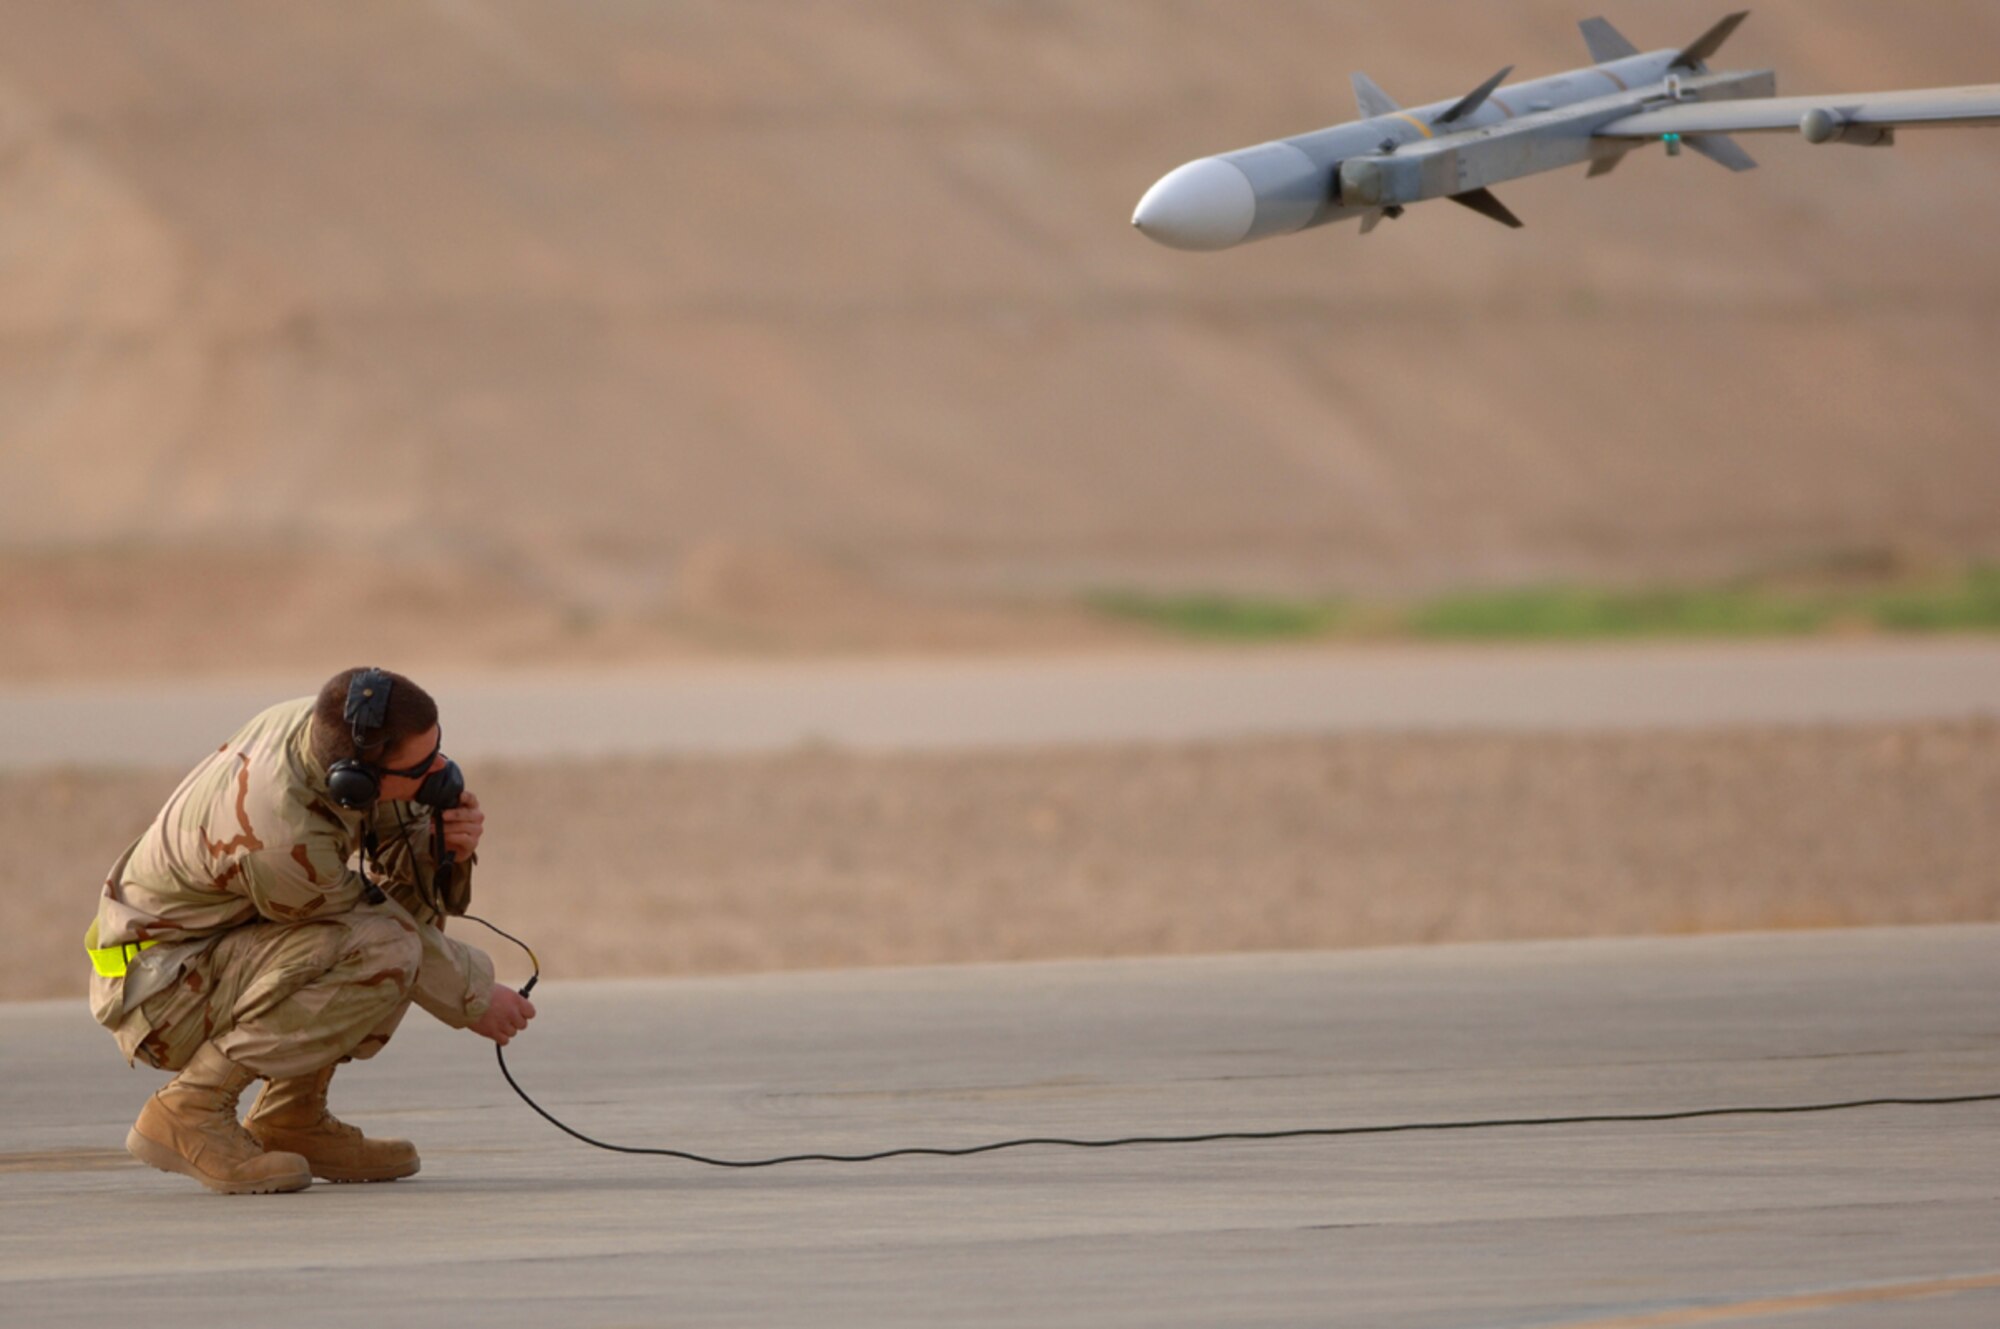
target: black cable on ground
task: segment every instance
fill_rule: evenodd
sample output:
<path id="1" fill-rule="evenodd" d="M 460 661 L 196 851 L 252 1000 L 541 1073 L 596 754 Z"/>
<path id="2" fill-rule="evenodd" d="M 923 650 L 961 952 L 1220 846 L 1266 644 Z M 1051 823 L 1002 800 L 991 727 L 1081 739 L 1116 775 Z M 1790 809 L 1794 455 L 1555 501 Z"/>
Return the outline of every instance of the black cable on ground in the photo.
<path id="1" fill-rule="evenodd" d="M 1250 1132 L 1220 1132 L 1175 1136 L 1136 1136 L 1100 1140 L 1030 1137 L 957 1148 L 905 1147 L 858 1155 L 806 1153 L 747 1160 L 720 1159 L 674 1149 L 618 1145 L 596 1139 L 564 1123 L 536 1102 L 515 1080 L 506 1064 L 503 1048 L 496 1044 L 496 1059 L 505 1081 L 532 1110 L 563 1132 L 588 1145 L 611 1152 L 669 1157 L 720 1168 L 753 1169 L 800 1162 L 863 1163 L 904 1156 L 963 1157 L 1036 1145 L 1091 1149 L 1103 1149 L 1139 1145 L 1182 1145 L 1228 1141 L 1251 1141 L 1594 1124 L 1670 1122 L 1714 1117 L 1818 1114 L 1887 1106 L 1927 1107 L 2000 1102 L 2000 1093 L 1929 1097 L 1888 1097 L 1814 1104 L 1709 1108 L 1656 1113 L 1596 1114 L 1549 1117 L 1422 1122 Z M 523 948 L 536 968 L 533 976 L 520 990 L 524 997 L 539 980 L 539 963 L 527 945 L 484 920 L 468 915 L 470 921 L 478 922 Z"/>
<path id="2" fill-rule="evenodd" d="M 1226 1141 L 1248 1141 L 1609 1123 L 1662 1122 L 1712 1117 L 1822 1113 L 1881 1106 L 1935 1106 L 2000 1101 L 2000 1093 L 1926 1098 L 1883 1098 L 1818 1104 L 1713 1108 L 1661 1113 L 1579 1115 L 1559 1117 L 1424 1122 L 1251 1132 L 1222 1132 L 1177 1136 L 1137 1136 L 1101 1140 L 1031 1137 L 958 1148 L 906 1147 L 859 1155 L 807 1153 L 748 1160 L 718 1159 L 680 1150 L 619 1145 L 598 1140 L 565 1124 L 532 1099 L 511 1075 L 500 1047 L 495 1048 L 502 1076 L 527 1105 L 561 1131 L 593 1147 L 619 1153 L 669 1157 L 721 1168 L 748 1169 L 802 1162 L 862 1163 L 903 1156 L 962 1157 L 1035 1145 L 1101 1149 L 1138 1145 L 1182 1145 Z"/>

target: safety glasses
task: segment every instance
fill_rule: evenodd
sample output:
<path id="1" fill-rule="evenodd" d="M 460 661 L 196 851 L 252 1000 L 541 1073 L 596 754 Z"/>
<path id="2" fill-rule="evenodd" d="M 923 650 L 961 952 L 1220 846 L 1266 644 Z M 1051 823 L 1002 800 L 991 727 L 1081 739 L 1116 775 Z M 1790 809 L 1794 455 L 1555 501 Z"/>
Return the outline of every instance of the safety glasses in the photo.
<path id="1" fill-rule="evenodd" d="M 442 751 L 442 730 L 440 725 L 438 743 L 427 756 L 417 763 L 401 769 L 381 767 L 382 774 L 406 779 L 420 779 L 426 775 Z"/>

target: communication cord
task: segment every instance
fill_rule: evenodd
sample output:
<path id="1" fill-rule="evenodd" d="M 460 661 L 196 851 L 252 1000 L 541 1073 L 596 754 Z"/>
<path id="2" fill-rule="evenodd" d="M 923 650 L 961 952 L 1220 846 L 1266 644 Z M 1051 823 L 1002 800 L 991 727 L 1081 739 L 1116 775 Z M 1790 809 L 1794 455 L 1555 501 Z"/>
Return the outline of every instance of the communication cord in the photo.
<path id="1" fill-rule="evenodd" d="M 676 1149 L 622 1145 L 602 1141 L 569 1126 L 540 1105 L 518 1083 L 507 1066 L 503 1047 L 494 1047 L 500 1072 L 514 1092 L 535 1112 L 564 1133 L 592 1147 L 623 1154 L 662 1156 L 727 1169 L 754 1169 L 801 1162 L 862 1163 L 907 1156 L 963 1157 L 1031 1146 L 1103 1149 L 1139 1145 L 1185 1145 L 1226 1141 L 1251 1141 L 1619 1123 L 1654 1123 L 1717 1117 L 1819 1114 L 1888 1106 L 1925 1107 L 2000 1102 L 2000 1093 L 1928 1097 L 1887 1097 L 1811 1104 L 1720 1107 L 1666 1112 L 1433 1121 L 1250 1132 L 1236 1131 L 1170 1136 L 1138 1136 L 1091 1140 L 1054 1137 L 1028 1137 L 959 1148 L 905 1147 L 858 1155 L 805 1153 L 746 1160 L 719 1159 Z M 526 944 L 483 919 L 465 915 L 525 950 L 535 971 L 520 991 L 524 998 L 540 979 L 539 962 Z"/>

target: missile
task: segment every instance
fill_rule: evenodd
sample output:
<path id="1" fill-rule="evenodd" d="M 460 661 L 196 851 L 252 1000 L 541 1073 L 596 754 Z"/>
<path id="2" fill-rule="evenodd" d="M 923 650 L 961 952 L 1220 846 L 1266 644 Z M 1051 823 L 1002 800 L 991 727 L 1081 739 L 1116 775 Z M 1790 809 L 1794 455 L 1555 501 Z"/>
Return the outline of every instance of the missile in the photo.
<path id="1" fill-rule="evenodd" d="M 1676 158 L 1686 149 L 1732 172 L 1752 171 L 1757 163 L 1730 134 L 1798 131 L 1808 143 L 1892 147 L 1899 129 L 2000 125 L 2000 85 L 1895 91 L 1836 98 L 1777 98 L 1775 71 L 1712 71 L 1708 64 L 1748 16 L 1743 11 L 1725 17 L 1687 47 L 1642 53 L 1602 17 L 1579 24 L 1594 65 L 1510 86 L 1505 68 L 1457 100 L 1404 109 L 1363 73 L 1352 77 L 1361 120 L 1186 163 L 1168 173 L 1142 195 L 1131 222 L 1147 239 L 1181 250 L 1211 251 L 1356 218 L 1364 235 L 1420 202 L 1444 198 L 1510 228 L 1524 224 L 1493 192 L 1493 185 L 1587 163 L 1590 178 L 1603 178 L 1642 143 L 1659 142 Z"/>
<path id="2" fill-rule="evenodd" d="M 1641 53 L 1601 18 L 1580 25 L 1596 65 L 1509 86 L 1510 66 L 1455 100 L 1404 108 L 1363 73 L 1352 79 L 1362 119 L 1189 162 L 1169 172 L 1143 194 L 1131 224 L 1149 240 L 1180 250 L 1213 251 L 1340 221 L 1360 220 L 1364 233 L 1416 203 L 1444 197 L 1511 228 L 1522 223 L 1492 192 L 1491 185 L 1583 163 L 1602 176 L 1635 145 L 1599 134 L 1645 110 L 1692 100 L 1772 97 L 1776 82 L 1770 71 L 1713 74 L 1706 63 L 1746 17 L 1735 13 L 1688 47 Z M 1719 132 L 1688 138 L 1690 147 L 1738 171 L 1755 163 Z"/>

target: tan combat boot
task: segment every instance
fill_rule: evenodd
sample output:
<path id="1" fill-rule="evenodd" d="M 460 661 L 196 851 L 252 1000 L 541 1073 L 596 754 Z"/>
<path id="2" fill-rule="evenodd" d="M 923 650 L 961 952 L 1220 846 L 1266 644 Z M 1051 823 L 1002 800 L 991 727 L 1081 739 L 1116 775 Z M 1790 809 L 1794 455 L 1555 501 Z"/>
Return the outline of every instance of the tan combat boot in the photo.
<path id="1" fill-rule="evenodd" d="M 414 1175 L 421 1164 L 415 1146 L 407 1140 L 370 1140 L 357 1128 L 340 1121 L 327 1108 L 326 1094 L 336 1065 L 330 1065 L 313 1074 L 269 1081 L 245 1120 L 244 1126 L 265 1148 L 303 1155 L 314 1175 L 332 1182 L 384 1181 Z"/>
<path id="2" fill-rule="evenodd" d="M 126 1147 L 135 1158 L 155 1168 L 191 1176 L 212 1190 L 231 1195 L 297 1191 L 310 1185 L 312 1175 L 304 1158 L 293 1153 L 268 1152 L 243 1129 L 236 1116 L 238 1096 L 257 1076 L 231 1060 L 212 1044 L 203 1044 L 182 1072 L 148 1101 L 128 1135 Z"/>

